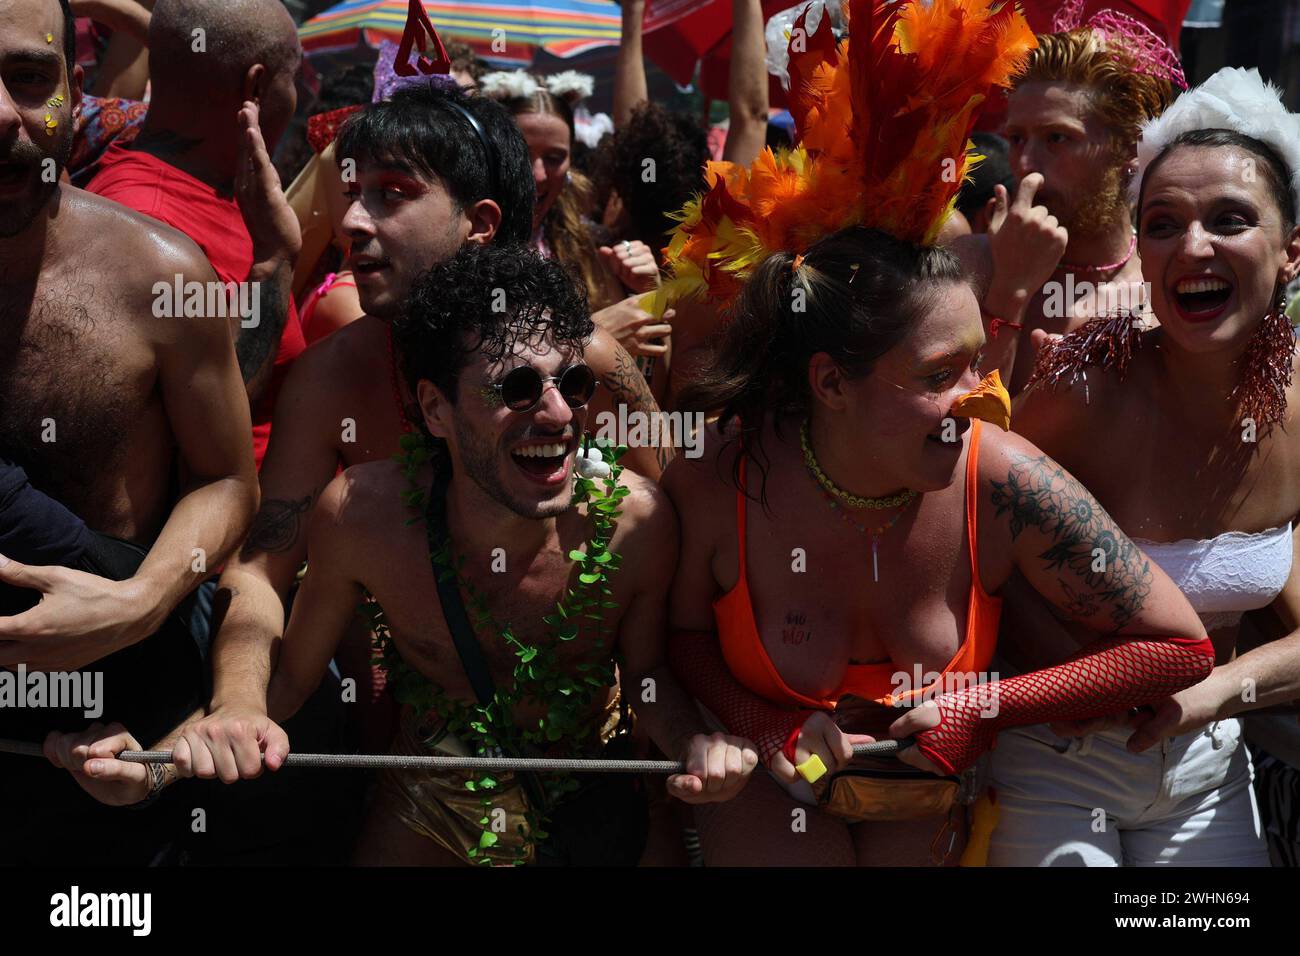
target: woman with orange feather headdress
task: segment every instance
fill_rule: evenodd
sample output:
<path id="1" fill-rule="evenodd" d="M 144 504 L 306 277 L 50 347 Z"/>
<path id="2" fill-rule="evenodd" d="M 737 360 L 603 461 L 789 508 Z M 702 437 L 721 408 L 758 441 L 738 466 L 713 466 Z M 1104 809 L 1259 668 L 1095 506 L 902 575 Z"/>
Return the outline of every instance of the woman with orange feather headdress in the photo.
<path id="1" fill-rule="evenodd" d="M 972 769 L 1001 728 L 1143 704 L 1201 679 L 1213 663 L 1204 630 L 1178 590 L 1141 557 L 1083 486 L 1008 428 L 1009 402 L 995 374 L 981 382 L 976 370 L 984 335 L 979 306 L 956 258 L 932 243 L 972 160 L 966 142 L 976 111 L 993 85 L 1005 85 L 1034 40 L 1015 5 L 994 0 L 849 0 L 849 41 L 837 45 L 825 21 L 811 34 L 796 20 L 790 44 L 791 101 L 800 143 L 794 150 L 763 154 L 747 168 L 710 163 L 707 192 L 684 210 L 667 252 L 674 273 L 664 297 L 702 296 L 727 318 L 713 362 L 681 397 L 686 408 L 721 413 L 705 438 L 703 459 L 676 461 L 663 480 L 683 519 L 682 553 L 672 596 L 669 663 L 715 725 L 752 742 L 764 766 L 740 792 L 719 792 L 695 817 L 708 863 L 845 864 L 951 862 L 965 831 L 964 805 L 973 800 Z M 1065 615 L 1113 633 L 1061 666 L 999 682 L 988 675 L 1000 610 L 999 590 L 1015 570 Z M 885 736 L 913 738 L 897 760 L 853 758 L 851 744 Z M 1099 545 L 1112 557 L 1101 574 L 1086 560 Z"/>

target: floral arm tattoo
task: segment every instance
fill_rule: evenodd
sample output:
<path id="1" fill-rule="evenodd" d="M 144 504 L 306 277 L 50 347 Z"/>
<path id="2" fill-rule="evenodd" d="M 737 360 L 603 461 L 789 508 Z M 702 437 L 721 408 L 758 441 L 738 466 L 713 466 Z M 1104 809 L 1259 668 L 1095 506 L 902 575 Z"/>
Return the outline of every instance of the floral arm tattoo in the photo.
<path id="1" fill-rule="evenodd" d="M 1001 730 L 1044 722 L 1086 720 L 1158 702 L 1207 678 L 1214 665 L 1214 648 L 1200 627 L 1190 633 L 1113 634 L 1095 639 L 1061 664 L 939 696 L 935 701 L 940 723 L 916 734 L 917 749 L 944 773 L 958 773 L 973 765 Z M 1036 556 L 1063 589 L 1066 608 L 1094 629 L 1108 617 L 1118 631 L 1138 615 L 1152 589 L 1152 566 L 1087 491 L 1050 458 L 1018 455 L 1012 457 L 1006 482 L 993 482 L 992 502 L 999 516 L 1009 515 L 1013 540 L 1026 532 L 1039 534 L 1047 546 Z"/>
<path id="2" fill-rule="evenodd" d="M 1148 560 L 1115 523 L 1093 496 L 1077 481 L 1050 458 L 1015 455 L 1005 482 L 993 482 L 992 502 L 999 517 L 1009 512 L 1012 540 L 1031 527 L 1051 540 L 1050 546 L 1038 555 L 1047 570 L 1062 572 L 1067 568 L 1072 575 L 1057 577 L 1065 598 L 1063 606 L 1072 617 L 1082 620 L 1094 619 L 1108 611 L 1115 630 L 1121 629 L 1139 613 L 1150 591 L 1152 576 Z"/>

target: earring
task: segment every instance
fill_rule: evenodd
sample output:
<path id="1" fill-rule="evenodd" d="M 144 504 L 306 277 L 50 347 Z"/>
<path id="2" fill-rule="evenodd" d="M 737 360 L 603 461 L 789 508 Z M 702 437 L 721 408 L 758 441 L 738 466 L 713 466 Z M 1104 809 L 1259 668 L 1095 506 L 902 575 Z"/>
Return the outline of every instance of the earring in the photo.
<path id="1" fill-rule="evenodd" d="M 1275 307 L 1263 320 L 1252 337 L 1241 360 L 1242 368 L 1238 383 L 1230 394 L 1229 400 L 1236 403 L 1245 418 L 1253 419 L 1257 429 L 1264 429 L 1285 420 L 1288 390 L 1291 384 L 1296 334 L 1285 311 L 1286 301 L 1280 290 Z"/>

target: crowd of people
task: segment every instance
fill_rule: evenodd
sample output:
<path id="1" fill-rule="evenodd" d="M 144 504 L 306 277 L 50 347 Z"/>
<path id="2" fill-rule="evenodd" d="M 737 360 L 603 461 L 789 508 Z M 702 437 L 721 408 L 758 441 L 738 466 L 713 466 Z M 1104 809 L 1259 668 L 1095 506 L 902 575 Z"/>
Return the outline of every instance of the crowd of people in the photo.
<path id="1" fill-rule="evenodd" d="M 1300 276 L 1300 121 L 1255 71 L 1227 68 L 1190 90 L 1168 39 L 1123 13 L 1063 2 L 1052 32 L 1034 35 L 1017 6 L 985 0 L 816 0 L 773 42 L 758 0 L 733 0 L 728 130 L 718 153 L 700 119 L 650 101 L 641 37 L 645 0 L 624 0 L 611 118 L 591 116 L 589 76 L 496 69 L 438 37 L 414 2 L 402 45 L 384 42 L 375 63 L 333 69 L 308 90 L 295 25 L 280 0 L 2 0 L 0 26 L 0 815 L 15 825 L 0 854 L 6 864 L 352 863 L 373 865 L 1270 866 L 1300 860 L 1300 480 L 1295 341 L 1286 291 Z M 286 767 L 291 754 L 677 760 L 671 774 L 397 767 L 368 772 Z M 77 56 L 78 15 L 125 39 L 91 89 Z M 771 123 L 769 71 L 786 93 L 794 136 Z M 118 760 L 125 750 L 171 751 L 166 764 Z"/>

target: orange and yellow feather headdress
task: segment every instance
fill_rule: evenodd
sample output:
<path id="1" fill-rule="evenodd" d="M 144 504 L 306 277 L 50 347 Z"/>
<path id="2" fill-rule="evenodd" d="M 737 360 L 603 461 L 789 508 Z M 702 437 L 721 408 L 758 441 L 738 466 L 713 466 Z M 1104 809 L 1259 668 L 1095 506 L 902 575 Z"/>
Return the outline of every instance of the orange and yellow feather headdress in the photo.
<path id="1" fill-rule="evenodd" d="M 700 297 L 723 309 L 734 297 L 753 268 L 778 250 L 802 253 L 823 236 L 859 224 L 919 243 L 932 243 L 952 208 L 963 180 L 977 159 L 967 141 L 978 111 L 993 86 L 1008 86 L 1037 42 L 1015 0 L 845 0 L 844 5 L 851 38 L 837 44 L 827 16 L 810 36 L 804 26 L 807 10 L 795 22 L 789 49 L 790 109 L 796 128 L 796 148 L 762 152 L 748 168 L 727 162 L 708 162 L 704 173 L 709 189 L 682 208 L 665 252 L 672 274 L 647 306 L 657 314 L 679 298 Z"/>

